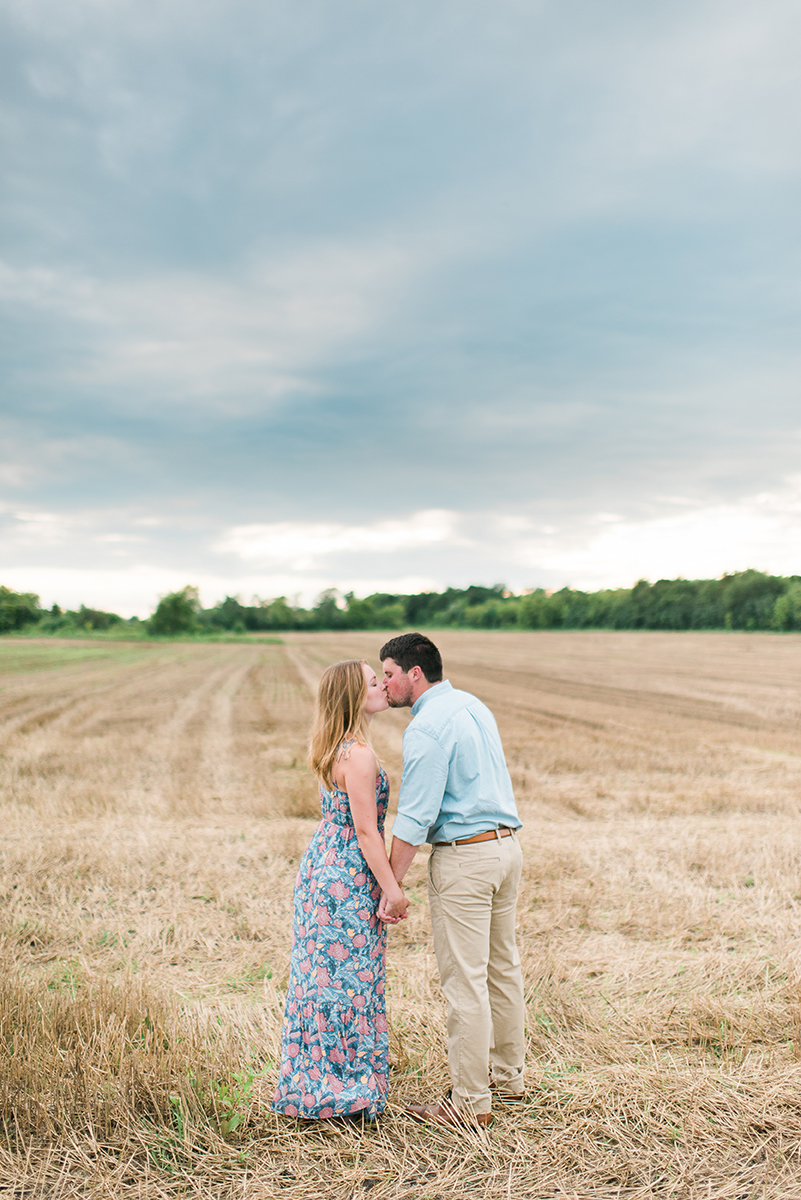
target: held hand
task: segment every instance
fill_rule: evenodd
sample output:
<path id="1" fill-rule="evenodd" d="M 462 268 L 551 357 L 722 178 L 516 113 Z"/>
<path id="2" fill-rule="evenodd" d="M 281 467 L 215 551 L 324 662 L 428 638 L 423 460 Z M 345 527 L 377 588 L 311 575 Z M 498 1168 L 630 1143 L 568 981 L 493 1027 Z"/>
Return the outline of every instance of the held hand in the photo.
<path id="1" fill-rule="evenodd" d="M 398 895 L 390 897 L 386 893 L 382 893 L 377 913 L 378 918 L 388 924 L 395 924 L 407 917 L 408 899 L 400 888 Z"/>
<path id="2" fill-rule="evenodd" d="M 397 917 L 390 915 L 380 906 L 376 913 L 379 920 L 386 924 L 398 924 L 405 919 L 407 914 L 404 913 L 402 917 Z"/>

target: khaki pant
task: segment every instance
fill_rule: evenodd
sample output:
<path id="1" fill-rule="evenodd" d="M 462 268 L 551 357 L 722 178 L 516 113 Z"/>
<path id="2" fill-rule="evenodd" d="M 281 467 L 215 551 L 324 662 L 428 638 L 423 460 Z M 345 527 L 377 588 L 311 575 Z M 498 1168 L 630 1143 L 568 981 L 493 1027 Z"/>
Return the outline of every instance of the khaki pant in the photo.
<path id="1" fill-rule="evenodd" d="M 433 847 L 429 863 L 428 888 L 434 943 L 443 991 L 448 1004 L 448 1059 L 454 1105 L 476 1114 L 491 1111 L 488 1065 L 498 1089 L 516 1093 L 523 1091 L 524 1037 L 524 1002 L 520 961 L 515 942 L 515 909 L 523 858 L 516 835 L 467 845 Z"/>

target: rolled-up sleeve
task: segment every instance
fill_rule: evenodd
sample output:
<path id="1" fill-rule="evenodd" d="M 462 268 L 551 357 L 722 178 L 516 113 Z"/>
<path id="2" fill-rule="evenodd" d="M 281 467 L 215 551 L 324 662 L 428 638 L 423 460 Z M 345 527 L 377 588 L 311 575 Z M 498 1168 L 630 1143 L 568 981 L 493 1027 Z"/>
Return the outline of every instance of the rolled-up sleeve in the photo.
<path id="1" fill-rule="evenodd" d="M 429 830 L 439 814 L 448 778 L 448 759 L 439 744 L 424 731 L 418 731 L 411 726 L 404 732 L 403 745 L 403 771 L 398 803 L 398 814 L 393 825 L 393 834 L 412 845 L 419 846 L 427 840 Z"/>

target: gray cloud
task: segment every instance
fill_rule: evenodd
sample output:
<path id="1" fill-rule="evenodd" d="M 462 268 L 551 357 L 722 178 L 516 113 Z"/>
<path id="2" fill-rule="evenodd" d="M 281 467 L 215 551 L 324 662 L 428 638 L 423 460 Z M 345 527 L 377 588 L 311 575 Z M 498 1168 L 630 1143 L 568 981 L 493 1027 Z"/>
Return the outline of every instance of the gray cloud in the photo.
<path id="1" fill-rule="evenodd" d="M 295 572 L 273 563 L 263 586 L 377 580 L 555 582 L 597 544 L 597 513 L 612 513 L 669 545 L 676 501 L 714 523 L 767 492 L 789 505 L 799 452 L 798 246 L 801 88 L 796 54 L 801 12 L 786 0 L 594 4 L 587 0 L 377 6 L 364 0 L 297 5 L 252 0 L 145 0 L 106 7 L 91 0 L 7 0 L 0 14 L 0 124 L 6 168 L 0 202 L 0 382 L 4 395 L 0 461 L 4 557 L 12 569 L 179 571 L 233 586 L 254 563 L 219 550 L 235 529 L 263 527 L 363 529 L 407 524 L 411 540 L 388 555 L 340 549 Z M 453 537 L 435 548 L 413 544 L 419 512 L 453 512 Z M 608 535 L 602 545 L 618 554 L 621 583 L 639 568 Z M 520 528 L 555 530 L 526 542 Z"/>

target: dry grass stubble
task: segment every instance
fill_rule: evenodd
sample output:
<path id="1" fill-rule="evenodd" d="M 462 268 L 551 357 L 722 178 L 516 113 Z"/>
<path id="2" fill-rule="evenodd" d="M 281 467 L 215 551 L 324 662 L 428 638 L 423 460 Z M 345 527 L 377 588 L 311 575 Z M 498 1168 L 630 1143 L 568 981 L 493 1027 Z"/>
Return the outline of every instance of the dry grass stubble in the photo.
<path id="1" fill-rule="evenodd" d="M 388 1116 L 373 1130 L 304 1128 L 268 1112 L 288 965 L 291 889 L 297 861 L 315 825 L 316 791 L 302 764 L 312 690 L 323 665 L 345 655 L 376 657 L 377 635 L 295 635 L 286 644 L 136 645 L 10 641 L 0 643 L 3 824 L 0 936 L 0 1191 L 17 1196 L 357 1197 L 568 1196 L 782 1197 L 801 1195 L 801 883 L 799 826 L 801 638 L 739 635 L 443 633 L 439 638 L 452 681 L 484 697 L 498 716 L 525 823 L 526 872 L 519 919 L 528 1004 L 530 1104 L 521 1112 L 500 1111 L 489 1134 L 420 1129 L 400 1114 L 403 1102 L 446 1087 L 443 1008 L 430 944 L 422 856 L 413 869 L 414 912 L 390 938 L 389 995 L 394 1069 Z M 397 789 L 404 713 L 388 713 L 376 723 L 376 742 Z"/>

